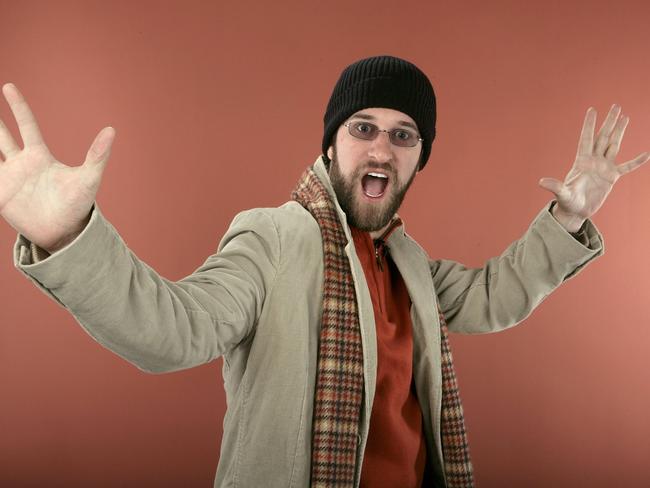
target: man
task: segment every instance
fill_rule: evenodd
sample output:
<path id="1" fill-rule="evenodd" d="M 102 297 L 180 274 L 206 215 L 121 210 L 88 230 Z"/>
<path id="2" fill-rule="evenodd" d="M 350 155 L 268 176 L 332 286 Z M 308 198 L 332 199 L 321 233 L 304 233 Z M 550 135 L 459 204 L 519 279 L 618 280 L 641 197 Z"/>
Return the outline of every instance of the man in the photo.
<path id="1" fill-rule="evenodd" d="M 595 135 L 595 110 L 587 111 L 576 160 L 564 182 L 545 178 L 539 184 L 555 194 L 555 200 L 543 208 L 524 235 L 481 269 L 469 269 L 452 261 L 432 260 L 406 233 L 396 211 L 415 176 L 426 166 L 435 132 L 435 96 L 428 78 L 413 64 L 395 57 L 377 56 L 348 65 L 337 82 L 324 117 L 323 153 L 304 174 L 288 202 L 280 207 L 245 211 L 236 217 L 215 253 L 189 277 L 170 283 L 134 256 L 95 205 L 95 197 L 115 134 L 111 127 L 99 132 L 82 167 L 72 168 L 55 161 L 48 151 L 26 102 L 12 84 L 2 88 L 18 123 L 25 147 L 21 150 L 4 126 L 0 126 L 0 213 L 19 233 L 14 256 L 16 266 L 47 294 L 67 308 L 95 340 L 145 371 L 159 373 L 193 367 L 222 356 L 228 407 L 215 486 L 473 486 L 472 472 L 445 324 L 454 332 L 473 333 L 501 330 L 522 321 L 545 296 L 603 252 L 602 238 L 588 218 L 600 207 L 618 177 L 649 160 L 646 153 L 618 166 L 614 162 L 628 120 L 615 105 Z"/>

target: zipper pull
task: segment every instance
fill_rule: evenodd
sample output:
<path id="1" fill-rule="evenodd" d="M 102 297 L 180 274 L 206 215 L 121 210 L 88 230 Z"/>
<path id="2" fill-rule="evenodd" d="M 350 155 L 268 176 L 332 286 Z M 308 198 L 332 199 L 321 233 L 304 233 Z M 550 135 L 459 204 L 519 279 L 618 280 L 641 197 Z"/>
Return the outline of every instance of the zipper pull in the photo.
<path id="1" fill-rule="evenodd" d="M 383 254 L 383 241 L 379 240 L 374 244 L 375 250 L 375 255 L 378 267 L 383 272 L 382 256 L 380 255 L 380 247 L 382 247 L 382 252 L 381 254 Z"/>

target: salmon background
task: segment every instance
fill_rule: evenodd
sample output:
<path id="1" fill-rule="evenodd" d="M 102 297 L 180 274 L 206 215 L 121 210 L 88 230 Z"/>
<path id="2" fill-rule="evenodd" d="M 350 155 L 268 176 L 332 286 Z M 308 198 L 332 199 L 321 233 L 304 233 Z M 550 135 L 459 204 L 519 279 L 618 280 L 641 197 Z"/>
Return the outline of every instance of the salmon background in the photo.
<path id="1" fill-rule="evenodd" d="M 621 163 L 650 148 L 649 4 L 644 1 L 348 2 L 204 2 L 45 2 L 0 0 L 0 83 L 14 82 L 29 100 L 52 152 L 64 163 L 79 165 L 97 131 L 109 124 L 118 134 L 97 202 L 134 252 L 166 278 L 178 279 L 192 272 L 211 254 L 236 213 L 247 208 L 283 204 L 304 168 L 319 156 L 324 108 L 341 69 L 358 58 L 387 53 L 411 60 L 430 76 L 438 97 L 438 133 L 428 165 L 416 179 L 401 211 L 407 229 L 433 257 L 453 259 L 477 267 L 520 235 L 552 195 L 536 185 L 540 176 L 563 178 L 572 164 L 586 108 L 596 106 L 600 122 L 612 103 L 619 103 L 631 120 L 619 158 Z M 606 254 L 554 294 L 521 326 L 496 335 L 452 337 L 477 482 L 480 487 L 649 486 L 650 441 L 650 338 L 648 298 L 650 287 L 650 231 L 650 165 L 621 179 L 594 221 L 606 239 Z M 159 376 L 145 374 L 94 342 L 65 310 L 47 298 L 13 268 L 11 255 L 16 233 L 3 221 L 0 225 L 0 387 L 0 486 L 211 487 L 218 460 L 225 404 L 220 359 L 200 368 Z M 7 104 L 0 100 L 0 117 L 18 134 Z"/>

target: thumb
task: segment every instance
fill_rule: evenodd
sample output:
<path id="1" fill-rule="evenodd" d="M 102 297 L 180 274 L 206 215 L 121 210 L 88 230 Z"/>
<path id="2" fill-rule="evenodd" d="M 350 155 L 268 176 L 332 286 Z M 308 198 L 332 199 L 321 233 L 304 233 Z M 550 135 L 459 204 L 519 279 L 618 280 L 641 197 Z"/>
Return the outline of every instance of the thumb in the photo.
<path id="1" fill-rule="evenodd" d="M 101 130 L 95 138 L 88 151 L 83 165 L 88 168 L 93 167 L 93 168 L 97 167 L 102 170 L 109 158 L 111 147 L 115 137 L 115 130 L 111 127 L 106 127 Z"/>
<path id="2" fill-rule="evenodd" d="M 563 183 L 553 178 L 545 177 L 540 179 L 538 183 L 540 187 L 552 192 L 557 196 L 563 191 L 564 187 Z"/>

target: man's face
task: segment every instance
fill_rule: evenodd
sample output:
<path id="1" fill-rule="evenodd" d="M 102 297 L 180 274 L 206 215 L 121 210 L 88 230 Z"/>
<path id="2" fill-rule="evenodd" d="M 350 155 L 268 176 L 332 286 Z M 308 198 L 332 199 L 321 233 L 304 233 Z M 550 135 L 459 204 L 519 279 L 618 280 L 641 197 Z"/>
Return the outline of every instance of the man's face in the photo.
<path id="1" fill-rule="evenodd" d="M 340 206 L 346 214 L 349 225 L 378 235 L 387 226 L 398 209 L 416 173 L 422 147 L 420 141 L 414 147 L 402 147 L 391 144 L 388 133 L 380 132 L 374 140 L 365 140 L 354 137 L 349 132 L 347 127 L 341 125 L 336 133 L 333 144 L 328 150 L 328 156 L 331 160 L 329 175 Z M 403 128 L 417 131 L 417 126 L 411 117 L 396 110 L 381 108 L 367 108 L 359 111 L 348 118 L 347 122 L 365 121 L 387 130 Z"/>

